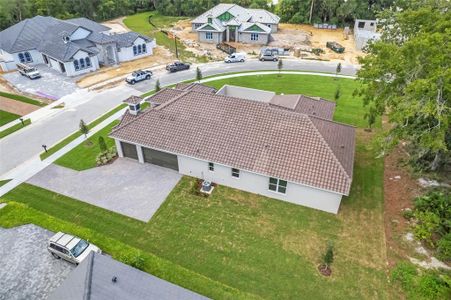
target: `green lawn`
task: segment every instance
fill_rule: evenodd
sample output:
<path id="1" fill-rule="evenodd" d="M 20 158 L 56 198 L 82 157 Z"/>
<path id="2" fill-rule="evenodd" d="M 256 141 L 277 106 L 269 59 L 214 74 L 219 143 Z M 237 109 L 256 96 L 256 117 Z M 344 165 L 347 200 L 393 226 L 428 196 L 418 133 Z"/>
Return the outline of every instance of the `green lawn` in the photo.
<path id="1" fill-rule="evenodd" d="M 0 96 L 18 101 L 38 106 L 46 106 L 46 104 L 37 100 L 32 99 L 24 96 L 20 95 L 13 94 L 0 91 Z"/>
<path id="2" fill-rule="evenodd" d="M 41 160 L 43 160 L 48 157 L 55 153 L 62 148 L 77 138 L 82 135 L 78 130 L 77 130 L 67 137 L 65 138 L 61 141 L 50 147 L 47 151 L 48 152 L 42 152 L 40 155 Z M 88 124 L 88 128 L 91 129 L 98 125 L 99 124 L 106 119 L 127 106 L 126 104 L 122 104 L 111 110 L 95 120 Z"/>
<path id="3" fill-rule="evenodd" d="M 156 39 L 157 44 L 168 48 L 171 52 L 175 54 L 175 43 L 173 39 L 168 38 L 168 36 L 158 30 L 161 29 L 167 29 L 169 28 L 178 21 L 184 19 L 188 19 L 184 17 L 163 16 L 155 12 L 143 12 L 134 15 L 128 16 L 124 19 L 124 24 L 132 30 L 148 36 L 152 37 Z M 195 57 L 193 53 L 185 50 L 185 47 L 182 42 L 178 41 L 179 59 L 184 60 L 191 59 Z M 154 25 L 158 27 L 157 29 L 150 25 L 148 21 L 149 16 L 152 16 L 151 20 Z"/>
<path id="4" fill-rule="evenodd" d="M 271 299 L 379 299 L 398 298 L 387 279 L 386 253 L 383 220 L 383 160 L 374 158 L 378 155 L 371 142 L 377 132 L 369 133 L 358 127 L 354 180 L 350 196 L 343 199 L 339 214 L 334 215 L 218 185 L 210 198 L 197 197 L 191 192 L 196 180 L 184 176 L 148 224 L 48 191 L 26 184 L 21 185 L 2 198 L 7 201 L 13 201 L 0 216 L 0 226 L 12 226 L 31 222 L 53 230 L 60 230 L 59 218 L 64 225 L 65 230 L 90 239 L 115 257 L 120 257 L 124 248 L 131 247 L 142 252 L 146 259 L 146 271 L 213 298 L 223 299 L 259 297 Z M 350 97 L 356 83 L 350 80 L 335 80 L 324 77 L 292 75 L 284 75 L 280 78 L 269 75 L 256 78 L 245 77 L 210 83 L 210 85 L 235 84 L 287 93 L 302 93 L 331 99 L 337 83 L 341 83 L 343 96 L 336 113 L 336 120 L 351 122 L 361 127 L 365 124 L 361 119 L 363 111 L 360 100 Z M 316 268 L 320 262 L 328 240 L 333 241 L 335 248 L 335 258 L 332 277 L 326 278 L 320 275 Z M 158 258 L 167 263 L 163 265 L 169 269 L 154 267 Z"/>
<path id="5" fill-rule="evenodd" d="M 6 124 L 19 118 L 20 118 L 20 116 L 12 113 L 0 110 L 0 126 L 2 126 Z"/>
<path id="6" fill-rule="evenodd" d="M 8 128 L 0 132 L 0 139 L 21 129 L 31 124 L 31 120 L 29 119 L 27 119 L 23 121 L 23 126 L 22 123 L 19 123 Z"/>
<path id="7" fill-rule="evenodd" d="M 108 137 L 108 134 L 112 131 L 110 130 L 120 122 L 116 120 L 92 136 L 86 141 L 76 147 L 54 162 L 58 165 L 80 171 L 91 168 L 96 167 L 96 158 L 100 151 L 98 140 L 101 135 L 104 138 L 108 148 L 114 146 L 114 140 Z"/>

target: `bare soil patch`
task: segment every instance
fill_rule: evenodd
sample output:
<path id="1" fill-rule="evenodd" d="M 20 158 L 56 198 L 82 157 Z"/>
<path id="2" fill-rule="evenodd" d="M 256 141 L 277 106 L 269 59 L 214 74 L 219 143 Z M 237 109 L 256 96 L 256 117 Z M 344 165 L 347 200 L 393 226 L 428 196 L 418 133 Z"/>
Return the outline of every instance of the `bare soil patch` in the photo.
<path id="1" fill-rule="evenodd" d="M 418 185 L 416 180 L 411 174 L 408 168 L 403 162 L 406 158 L 407 154 L 401 144 L 385 157 L 384 176 L 384 219 L 388 261 L 390 266 L 393 266 L 399 258 L 408 256 L 410 252 L 409 245 L 404 242 L 403 237 L 409 225 L 407 221 L 402 214 L 402 210 L 406 208 L 412 208 L 414 198 L 422 193 L 422 188 Z"/>
<path id="2" fill-rule="evenodd" d="M 6 111 L 17 115 L 23 116 L 28 114 L 40 108 L 41 107 L 30 104 L 10 99 L 0 96 L 0 110 Z"/>
<path id="3" fill-rule="evenodd" d="M 121 63 L 120 65 L 116 66 L 108 67 L 104 67 L 99 70 L 88 75 L 83 77 L 77 81 L 77 85 L 82 88 L 87 88 L 97 84 L 111 80 L 118 77 L 127 75 L 138 69 L 147 69 L 158 66 L 162 64 L 166 64 L 172 61 L 172 54 L 165 47 L 157 46 L 154 50 L 153 55 L 149 56 L 143 58 Z M 122 79 L 118 80 L 122 82 Z"/>
<path id="4" fill-rule="evenodd" d="M 126 17 L 122 17 L 118 18 L 101 23 L 106 26 L 111 28 L 111 32 L 118 33 L 122 33 L 129 32 L 130 30 L 123 22 L 123 21 L 125 18 Z"/>

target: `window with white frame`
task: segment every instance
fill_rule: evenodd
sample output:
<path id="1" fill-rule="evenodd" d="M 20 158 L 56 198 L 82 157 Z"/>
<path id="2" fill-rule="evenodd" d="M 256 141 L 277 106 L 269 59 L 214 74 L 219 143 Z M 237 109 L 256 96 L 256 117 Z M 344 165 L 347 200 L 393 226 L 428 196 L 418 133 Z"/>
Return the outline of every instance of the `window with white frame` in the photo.
<path id="1" fill-rule="evenodd" d="M 33 62 L 33 60 L 31 55 L 28 51 L 23 53 L 18 53 L 19 61 L 22 63 L 28 63 Z"/>
<path id="2" fill-rule="evenodd" d="M 208 164 L 209 171 L 214 171 L 214 163 L 210 162 Z"/>
<path id="3" fill-rule="evenodd" d="M 138 56 L 137 47 L 135 44 L 133 47 L 133 53 L 136 57 L 137 54 Z"/>
<path id="4" fill-rule="evenodd" d="M 84 58 L 76 59 L 73 61 L 74 68 L 76 72 L 77 71 L 89 68 L 92 66 L 91 59 L 88 57 Z"/>
<path id="5" fill-rule="evenodd" d="M 240 170 L 235 168 L 232 168 L 231 173 L 232 177 L 239 178 L 240 176 Z"/>
<path id="6" fill-rule="evenodd" d="M 213 33 L 211 32 L 206 32 L 206 39 L 208 40 L 212 40 L 213 38 Z"/>
<path id="7" fill-rule="evenodd" d="M 74 66 L 74 68 L 76 71 L 80 70 L 79 60 L 78 62 L 78 60 L 74 60 L 73 62 Z"/>
<path id="8" fill-rule="evenodd" d="M 142 53 L 146 53 L 147 52 L 146 45 L 147 44 L 142 44 Z"/>
<path id="9" fill-rule="evenodd" d="M 259 34 L 257 33 L 251 33 L 251 41 L 257 41 L 259 37 Z"/>
<path id="10" fill-rule="evenodd" d="M 286 193 L 287 185 L 287 181 L 271 177 L 270 179 L 269 177 L 269 190 L 276 192 L 285 194 Z"/>

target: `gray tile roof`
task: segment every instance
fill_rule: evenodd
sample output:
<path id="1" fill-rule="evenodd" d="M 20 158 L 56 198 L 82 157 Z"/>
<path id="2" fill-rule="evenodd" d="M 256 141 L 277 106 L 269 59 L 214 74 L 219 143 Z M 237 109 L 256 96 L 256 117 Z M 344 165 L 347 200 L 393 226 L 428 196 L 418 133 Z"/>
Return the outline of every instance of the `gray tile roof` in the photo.
<path id="1" fill-rule="evenodd" d="M 325 119 L 332 120 L 336 105 L 335 103 L 321 98 L 317 99 L 303 95 L 276 95 L 270 100 L 270 104 L 279 107 L 292 110 L 297 112 L 319 117 Z"/>
<path id="2" fill-rule="evenodd" d="M 100 32 L 107 31 L 111 30 L 111 28 L 104 25 L 98 23 L 87 18 L 81 17 L 80 18 L 76 18 L 65 20 L 67 22 L 75 24 L 75 25 L 83 27 L 91 31 L 96 32 Z"/>
<path id="3" fill-rule="evenodd" d="M 345 195 L 349 194 L 352 178 L 355 129 L 351 126 L 344 125 L 298 112 L 277 108 L 267 103 L 225 96 L 188 91 L 182 93 L 176 91 L 176 96 L 171 100 L 166 99 L 162 105 L 149 110 L 127 123 L 114 128 L 110 136 L 114 138 L 160 150 L 214 162 L 264 175 L 279 178 L 293 182 Z"/>
<path id="4" fill-rule="evenodd" d="M 251 22 L 257 22 L 271 24 L 278 24 L 280 21 L 280 17 L 266 10 L 262 9 L 248 9 L 248 10 L 251 15 Z"/>
<path id="5" fill-rule="evenodd" d="M 68 300 L 104 300 L 117 299 L 138 300 L 147 299 L 170 300 L 174 299 L 197 300 L 209 299 L 200 295 L 164 280 L 119 262 L 105 255 L 91 253 L 67 278 L 50 296 L 48 300 L 59 300 L 63 299 Z M 113 277 L 116 277 L 116 282 L 113 282 Z"/>
<path id="6" fill-rule="evenodd" d="M 129 47 L 139 36 L 147 41 L 152 40 L 147 37 L 134 32 L 130 32 L 112 35 L 107 35 L 101 32 L 109 30 L 109 28 L 85 18 L 79 18 L 67 20 L 61 20 L 51 17 L 36 16 L 22 21 L 0 32 L 0 48 L 9 53 L 15 53 L 23 51 L 35 49 L 55 59 L 65 62 L 71 60 L 72 56 L 81 49 L 89 54 L 94 54 L 98 53 L 94 43 L 116 43 L 118 47 Z M 86 39 L 74 41 L 65 42 L 62 36 L 69 36 L 81 27 L 92 32 Z"/>
<path id="7" fill-rule="evenodd" d="M 271 33 L 271 28 L 265 25 L 260 23 L 247 22 L 243 23 L 242 23 L 239 29 L 239 32 L 255 32 L 255 31 L 249 29 L 254 25 L 255 25 L 262 29 L 264 32 L 268 34 Z"/>

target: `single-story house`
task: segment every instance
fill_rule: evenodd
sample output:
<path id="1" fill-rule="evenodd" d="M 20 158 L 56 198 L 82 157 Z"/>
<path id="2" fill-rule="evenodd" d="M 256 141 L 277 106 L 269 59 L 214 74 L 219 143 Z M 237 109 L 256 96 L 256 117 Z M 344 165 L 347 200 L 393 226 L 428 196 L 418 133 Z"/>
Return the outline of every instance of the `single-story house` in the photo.
<path id="1" fill-rule="evenodd" d="M 95 253 L 91 253 L 76 269 L 72 271 L 59 287 L 49 296 L 48 300 L 106 300 L 117 299 L 136 300 L 149 299 L 170 300 L 174 299 L 195 300 L 207 300 L 207 298 L 181 287 L 144 272 L 115 260 L 108 256 Z"/>
<path id="2" fill-rule="evenodd" d="M 270 40 L 271 33 L 277 32 L 280 17 L 264 9 L 250 9 L 244 8 L 236 4 L 221 3 L 217 5 L 198 17 L 191 21 L 193 32 L 197 32 L 199 41 L 209 43 L 236 42 L 259 44 L 267 44 Z"/>
<path id="3" fill-rule="evenodd" d="M 156 45 L 153 39 L 134 32 L 115 34 L 110 32 L 110 28 L 85 18 L 78 18 L 66 20 L 61 20 L 51 17 L 38 16 L 22 21 L 0 32 L 0 68 L 4 71 L 16 70 L 16 63 L 24 63 L 32 65 L 39 64 L 44 64 L 68 76 L 75 76 L 97 70 L 102 65 L 115 65 L 121 62 L 148 56 L 153 54 L 153 49 Z"/>
<path id="4" fill-rule="evenodd" d="M 178 85 L 172 89 L 164 89 L 147 99 L 152 107 L 137 113 L 126 112 L 120 122 L 109 135 L 115 140 L 119 156 L 137 160 L 142 163 L 150 163 L 173 169 L 180 173 L 242 190 L 337 214 L 342 197 L 349 195 L 352 181 L 355 143 L 355 127 L 332 121 L 335 103 L 302 95 L 277 95 L 271 92 L 232 86 L 225 86 L 217 92 L 212 88 L 193 83 Z M 132 107 L 136 101 L 129 101 Z"/>

